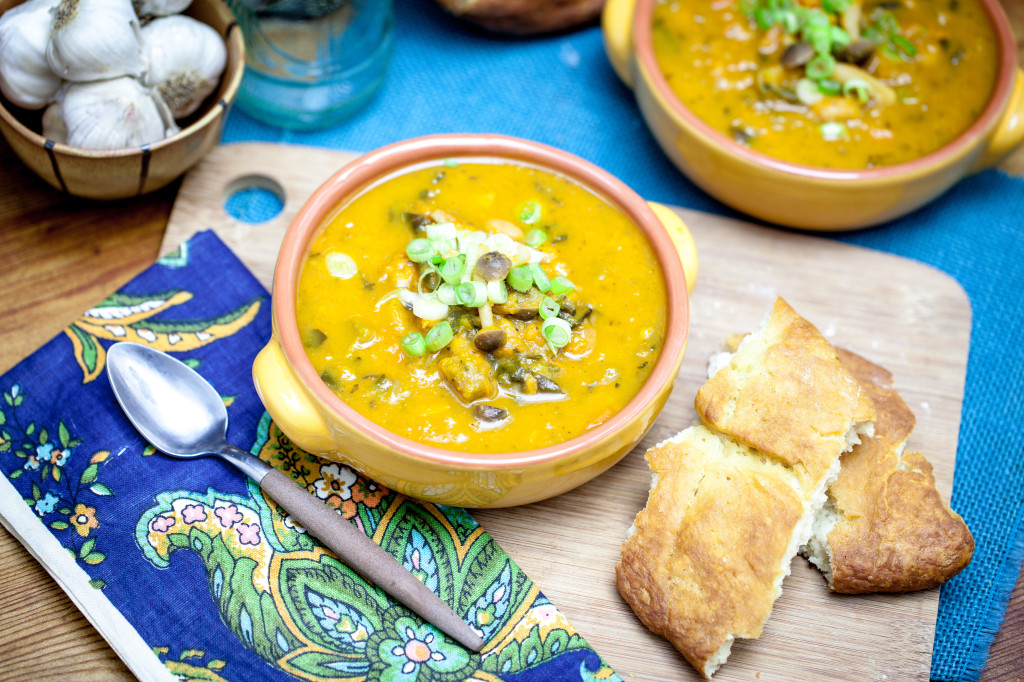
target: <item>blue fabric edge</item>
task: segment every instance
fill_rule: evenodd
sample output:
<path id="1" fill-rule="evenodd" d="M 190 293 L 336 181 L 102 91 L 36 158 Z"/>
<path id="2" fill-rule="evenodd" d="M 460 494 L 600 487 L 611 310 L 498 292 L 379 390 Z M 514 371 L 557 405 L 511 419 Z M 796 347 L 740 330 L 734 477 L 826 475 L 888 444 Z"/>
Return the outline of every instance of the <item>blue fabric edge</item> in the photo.
<path id="1" fill-rule="evenodd" d="M 988 611 L 978 631 L 977 640 L 963 670 L 965 679 L 978 680 L 987 666 L 990 648 L 1002 626 L 1006 610 L 1024 563 L 1024 508 L 1017 515 L 1016 531 L 1012 534 L 1013 540 L 1008 550 L 998 574 L 993 577 L 993 594 Z"/>

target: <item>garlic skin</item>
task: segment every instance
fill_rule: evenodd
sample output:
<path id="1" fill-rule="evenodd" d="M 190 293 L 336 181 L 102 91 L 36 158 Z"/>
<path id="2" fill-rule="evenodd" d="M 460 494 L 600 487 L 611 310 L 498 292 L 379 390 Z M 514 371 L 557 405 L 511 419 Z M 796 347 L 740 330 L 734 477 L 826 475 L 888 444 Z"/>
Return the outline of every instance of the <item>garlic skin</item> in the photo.
<path id="1" fill-rule="evenodd" d="M 51 9 L 57 5 L 58 0 L 30 0 L 12 8 L 0 15 L 0 91 L 12 104 L 27 109 L 34 110 L 43 108 L 52 98 L 61 84 L 61 79 L 50 69 L 46 57 L 46 48 L 51 32 Z"/>
<path id="2" fill-rule="evenodd" d="M 152 16 L 161 17 L 181 13 L 191 5 L 192 0 L 133 0 L 134 9 L 139 17 Z"/>
<path id="3" fill-rule="evenodd" d="M 48 63 L 55 74 L 68 81 L 84 82 L 113 78 L 126 75 L 139 77 L 145 71 L 140 41 L 139 22 L 130 0 L 60 0 L 53 14 L 52 33 L 46 54 Z"/>
<path id="4" fill-rule="evenodd" d="M 115 79 L 86 83 L 67 83 L 57 92 L 56 101 L 44 114 L 44 135 L 57 141 L 61 134 L 61 123 L 65 134 L 65 144 L 86 149 L 125 149 L 155 142 L 179 131 L 162 100 L 130 76 Z"/>
<path id="5" fill-rule="evenodd" d="M 62 107 L 60 102 L 54 102 L 45 109 L 42 118 L 42 133 L 44 137 L 58 143 L 67 143 L 67 131 L 63 119 Z"/>
<path id="6" fill-rule="evenodd" d="M 227 50 L 224 40 L 213 28 L 187 16 L 176 15 L 155 19 L 141 29 L 144 58 L 149 65 L 149 69 L 143 80 L 144 84 L 155 89 L 168 105 L 175 118 L 180 119 L 194 112 L 207 96 L 211 94 L 217 86 L 227 61 Z"/>

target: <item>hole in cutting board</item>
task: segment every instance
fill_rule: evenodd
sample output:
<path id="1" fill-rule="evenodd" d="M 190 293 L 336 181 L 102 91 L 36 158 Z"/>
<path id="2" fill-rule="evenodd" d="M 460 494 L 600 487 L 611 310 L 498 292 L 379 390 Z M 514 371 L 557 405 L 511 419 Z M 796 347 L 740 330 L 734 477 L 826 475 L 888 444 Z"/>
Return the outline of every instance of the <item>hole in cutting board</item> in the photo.
<path id="1" fill-rule="evenodd" d="M 266 176 L 258 175 L 248 175 L 236 179 L 226 186 L 223 198 L 225 211 L 232 217 L 239 221 L 252 224 L 267 222 L 282 212 L 286 199 L 285 190 L 278 182 Z"/>

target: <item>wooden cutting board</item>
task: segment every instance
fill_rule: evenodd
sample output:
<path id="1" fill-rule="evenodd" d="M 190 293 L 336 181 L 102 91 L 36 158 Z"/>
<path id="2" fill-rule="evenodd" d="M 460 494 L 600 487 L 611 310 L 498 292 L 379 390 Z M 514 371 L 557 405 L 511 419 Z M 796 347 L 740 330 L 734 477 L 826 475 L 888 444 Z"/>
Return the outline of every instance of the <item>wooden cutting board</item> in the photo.
<path id="1" fill-rule="evenodd" d="M 706 359 L 728 334 L 754 330 L 779 294 L 831 340 L 890 369 L 897 388 L 917 416 L 917 427 L 907 446 L 924 452 L 934 465 L 939 490 L 948 501 L 952 485 L 971 323 L 970 305 L 962 288 L 948 276 L 921 263 L 820 238 L 679 209 L 696 239 L 701 269 L 693 296 L 688 347 L 671 399 L 649 434 L 635 450 L 603 476 L 558 498 L 518 508 L 474 511 L 474 515 L 613 668 L 626 680 L 686 680 L 700 678 L 667 642 L 644 629 L 614 587 L 614 569 L 626 531 L 646 501 L 650 479 L 643 450 L 688 426 L 696 417 L 692 400 L 704 377 Z M 924 680 L 928 678 L 939 590 L 902 595 L 845 596 L 828 594 L 819 572 L 798 556 L 761 639 L 737 642 L 715 680 Z M 289 221 L 312 191 L 354 155 L 307 147 L 245 143 L 216 148 L 184 180 L 170 217 L 161 253 L 170 252 L 197 230 L 214 229 L 269 289 L 281 237 Z M 226 198 L 245 187 L 269 188 L 284 199 L 283 213 L 263 224 L 247 224 L 233 219 L 223 210 Z"/>

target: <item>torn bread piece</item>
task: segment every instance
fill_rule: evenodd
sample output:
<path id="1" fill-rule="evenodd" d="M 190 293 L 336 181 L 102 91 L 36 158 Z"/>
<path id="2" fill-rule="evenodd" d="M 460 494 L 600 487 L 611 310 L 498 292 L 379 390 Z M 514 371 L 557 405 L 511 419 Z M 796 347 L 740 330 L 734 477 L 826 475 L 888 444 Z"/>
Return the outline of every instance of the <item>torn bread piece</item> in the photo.
<path id="1" fill-rule="evenodd" d="M 838 473 L 840 454 L 856 441 L 856 433 L 867 431 L 874 416 L 873 403 L 840 365 L 834 351 L 820 333 L 779 298 L 762 328 L 743 342 L 698 393 L 698 412 L 705 420 L 648 451 L 647 460 L 653 473 L 647 505 L 637 516 L 616 570 L 618 590 L 646 627 L 669 640 L 698 671 L 708 678 L 726 661 L 735 638 L 759 638 L 796 553 L 811 535 L 811 524 L 825 501 L 825 490 Z"/>
<path id="2" fill-rule="evenodd" d="M 857 381 L 841 366 L 835 350 L 813 325 L 801 317 L 782 298 L 777 298 L 771 313 L 758 331 L 743 338 L 734 353 L 717 356 L 709 369 L 713 374 L 697 393 L 695 407 L 704 423 L 794 468 L 801 476 L 805 491 L 813 490 L 841 452 L 850 449 L 861 437 L 873 433 L 874 406 Z"/>
<path id="3" fill-rule="evenodd" d="M 872 398 L 877 412 L 875 433 L 842 457 L 842 471 L 828 491 L 828 501 L 815 520 L 813 537 L 800 552 L 822 571 L 831 591 L 843 593 L 900 592 L 927 589 L 942 585 L 969 564 L 974 550 L 974 540 L 965 522 L 940 498 L 930 464 L 920 452 L 904 452 L 904 447 L 916 424 L 913 413 L 893 387 L 890 372 L 849 351 L 837 349 L 842 363 Z"/>

